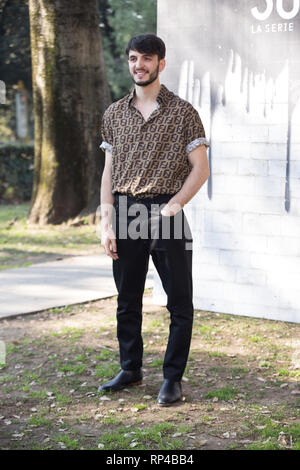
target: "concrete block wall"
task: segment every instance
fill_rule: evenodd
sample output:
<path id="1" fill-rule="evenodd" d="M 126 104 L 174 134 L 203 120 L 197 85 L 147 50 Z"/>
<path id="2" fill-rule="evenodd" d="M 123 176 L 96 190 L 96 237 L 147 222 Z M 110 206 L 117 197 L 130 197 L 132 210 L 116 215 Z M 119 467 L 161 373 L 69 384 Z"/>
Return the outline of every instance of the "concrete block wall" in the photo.
<path id="1" fill-rule="evenodd" d="M 288 120 L 289 106 L 288 89 L 291 77 L 291 65 L 284 59 L 279 72 L 268 78 L 264 72 L 245 70 L 242 56 L 233 50 L 228 50 L 224 80 L 216 80 L 219 87 L 217 93 L 226 97 L 226 101 L 216 98 L 213 108 L 207 97 L 211 95 L 213 64 L 206 60 L 202 63 L 195 39 L 199 33 L 199 29 L 210 30 L 209 15 L 204 1 L 190 0 L 158 0 L 158 35 L 164 39 L 167 49 L 167 66 L 160 80 L 173 91 L 191 102 L 198 110 L 211 143 L 210 153 L 211 181 L 203 186 L 200 191 L 185 208 L 194 237 L 193 264 L 194 290 L 194 307 L 203 310 L 295 322 L 300 322 L 300 127 L 300 102 L 296 101 L 290 121 Z M 156 303 L 166 305 L 166 298 L 159 279 L 156 274 L 153 298 Z M 248 94 L 240 84 L 242 75 L 248 77 Z M 289 150 L 289 179 L 288 194 L 286 184 L 287 154 Z"/>

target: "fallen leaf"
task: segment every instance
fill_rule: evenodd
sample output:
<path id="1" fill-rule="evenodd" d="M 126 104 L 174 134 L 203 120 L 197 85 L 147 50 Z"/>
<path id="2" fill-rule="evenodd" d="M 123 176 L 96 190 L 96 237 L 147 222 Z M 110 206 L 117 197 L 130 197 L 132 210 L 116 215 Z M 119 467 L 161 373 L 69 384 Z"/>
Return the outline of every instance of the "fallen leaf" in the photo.
<path id="1" fill-rule="evenodd" d="M 208 441 L 206 440 L 199 440 L 201 441 L 197 441 L 197 445 L 200 446 L 205 446 L 203 445 L 207 444 Z"/>
<path id="2" fill-rule="evenodd" d="M 136 442 L 132 442 L 130 445 L 131 448 L 135 447 L 139 444 Z"/>
<path id="3" fill-rule="evenodd" d="M 286 436 L 285 436 L 284 432 L 280 432 L 277 440 L 278 441 L 280 445 L 287 446 Z"/>

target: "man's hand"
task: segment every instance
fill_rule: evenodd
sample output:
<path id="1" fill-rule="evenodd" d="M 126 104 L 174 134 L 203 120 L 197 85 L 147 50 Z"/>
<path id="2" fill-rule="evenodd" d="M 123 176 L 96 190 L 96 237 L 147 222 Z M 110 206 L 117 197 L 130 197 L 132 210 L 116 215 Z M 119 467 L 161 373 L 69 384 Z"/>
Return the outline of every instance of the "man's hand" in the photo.
<path id="1" fill-rule="evenodd" d="M 161 215 L 166 216 L 173 216 L 182 209 L 182 206 L 178 203 L 172 203 L 172 200 L 170 200 L 164 207 L 161 211 Z"/>
<path id="2" fill-rule="evenodd" d="M 113 259 L 116 260 L 118 259 L 116 240 L 115 234 L 112 228 L 110 227 L 103 227 L 102 225 L 101 236 L 101 245 L 105 250 L 106 254 Z"/>

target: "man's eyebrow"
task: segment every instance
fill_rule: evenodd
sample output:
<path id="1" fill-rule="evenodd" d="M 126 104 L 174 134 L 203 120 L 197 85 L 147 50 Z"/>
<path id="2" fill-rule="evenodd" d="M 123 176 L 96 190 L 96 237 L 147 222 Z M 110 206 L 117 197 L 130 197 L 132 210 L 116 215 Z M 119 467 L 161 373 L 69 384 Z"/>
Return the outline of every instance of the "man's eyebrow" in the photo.
<path id="1" fill-rule="evenodd" d="M 151 53 L 142 53 L 141 55 L 143 56 L 152 57 L 155 55 Z M 132 53 L 129 55 L 129 58 L 134 57 L 136 57 L 136 54 Z"/>

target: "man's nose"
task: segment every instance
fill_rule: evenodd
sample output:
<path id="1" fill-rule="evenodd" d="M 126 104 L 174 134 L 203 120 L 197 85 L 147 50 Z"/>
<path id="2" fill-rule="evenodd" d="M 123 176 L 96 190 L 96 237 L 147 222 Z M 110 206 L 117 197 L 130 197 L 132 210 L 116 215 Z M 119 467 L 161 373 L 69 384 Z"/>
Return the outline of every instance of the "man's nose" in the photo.
<path id="1" fill-rule="evenodd" d="M 143 66 L 143 62 L 144 64 L 143 58 L 138 58 L 136 62 L 136 68 L 144 67 Z"/>

